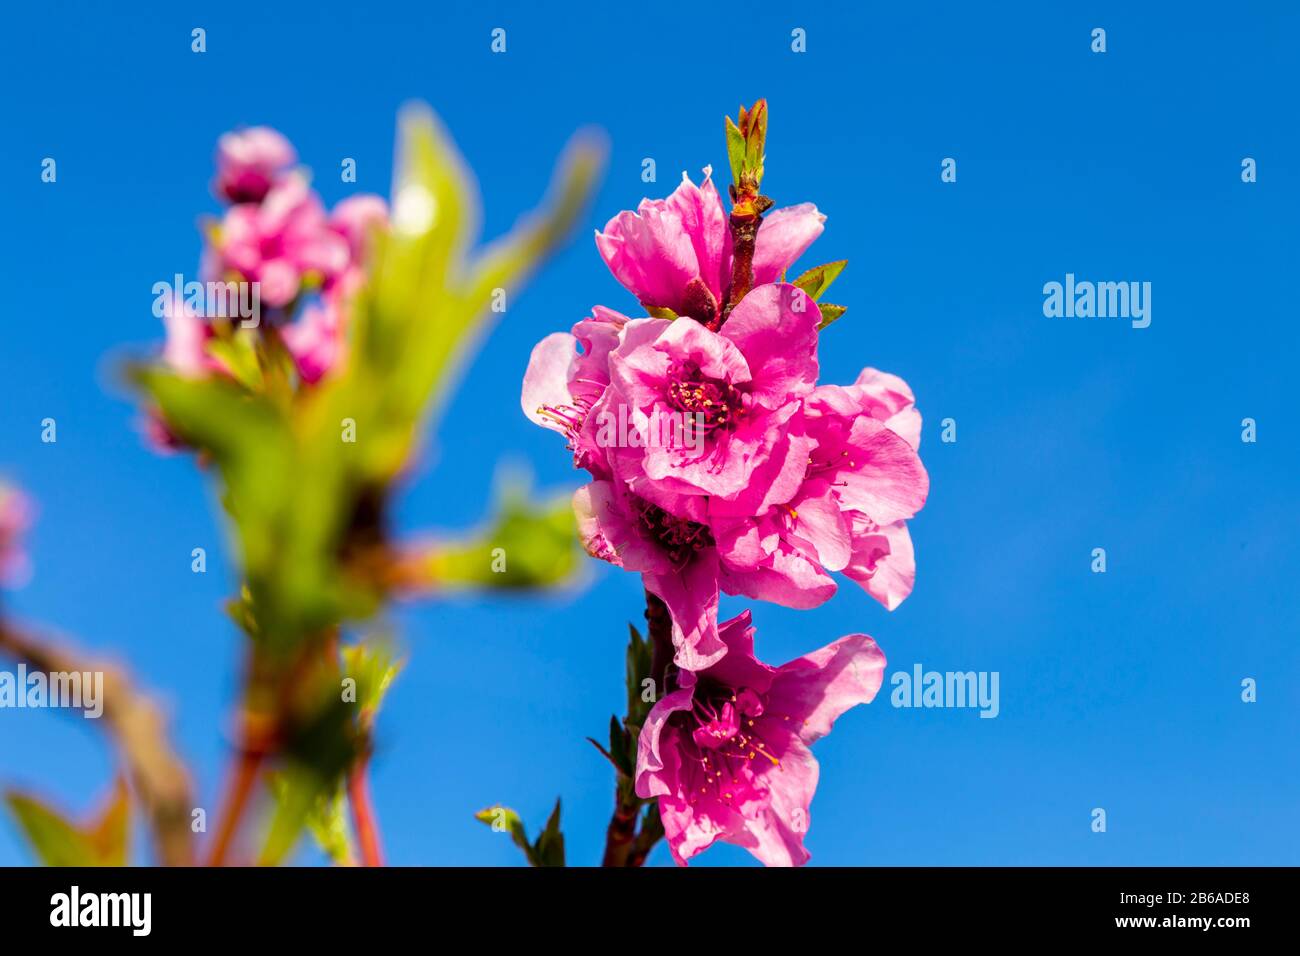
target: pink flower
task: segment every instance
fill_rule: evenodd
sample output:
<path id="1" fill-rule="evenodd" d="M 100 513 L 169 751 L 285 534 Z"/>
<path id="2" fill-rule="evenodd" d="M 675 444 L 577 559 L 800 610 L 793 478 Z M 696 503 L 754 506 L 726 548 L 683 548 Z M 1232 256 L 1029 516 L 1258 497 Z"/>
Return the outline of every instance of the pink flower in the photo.
<path id="1" fill-rule="evenodd" d="M 521 406 L 526 416 L 536 424 L 565 435 L 574 454 L 575 467 L 587 468 L 597 477 L 610 477 L 605 448 L 598 446 L 596 422 L 589 414 L 603 396 L 609 383 L 608 357 L 621 340 L 628 318 L 612 310 L 596 306 L 591 317 L 574 324 L 571 333 L 552 333 L 533 348 L 523 382 Z"/>
<path id="2" fill-rule="evenodd" d="M 904 522 L 924 506 L 930 481 L 913 445 L 888 426 L 893 423 L 919 440 L 920 417 L 911 403 L 911 392 L 902 380 L 867 368 L 853 387 L 821 386 L 805 399 L 800 417 L 791 424 L 790 441 L 806 451 L 798 489 L 789 499 L 772 505 L 755 518 L 726 500 L 710 499 L 707 520 L 715 539 L 723 572 L 722 588 L 728 592 L 799 608 L 815 607 L 833 595 L 837 586 L 828 572 L 841 570 L 892 611 L 910 593 L 915 572 L 911 542 Z"/>
<path id="3" fill-rule="evenodd" d="M 216 157 L 217 174 L 213 184 L 214 194 L 235 203 L 260 203 L 281 174 L 297 161 L 295 150 L 285 137 L 275 130 L 267 127 L 254 127 L 224 134 L 219 138 Z"/>
<path id="4" fill-rule="evenodd" d="M 769 284 L 754 289 L 736 307 L 719 333 L 693 320 L 642 319 L 630 322 L 609 358 L 610 388 L 598 408 L 598 418 L 608 427 L 596 437 L 608 450 L 612 471 L 645 497 L 663 503 L 664 496 L 704 494 L 729 503 L 734 511 L 756 515 L 772 502 L 789 500 L 802 479 L 807 449 L 791 439 L 791 421 L 799 411 L 801 398 L 812 392 L 818 374 L 816 305 L 802 291 L 791 285 Z M 609 440 L 614 425 L 622 418 L 634 423 L 643 440 L 638 443 Z"/>
<path id="5" fill-rule="evenodd" d="M 833 492 L 847 526 L 852 553 L 843 571 L 889 610 L 895 609 L 911 592 L 915 576 L 914 550 L 905 521 L 919 511 L 928 493 L 928 479 L 915 452 L 919 448 L 921 421 L 910 387 L 901 378 L 866 367 L 851 387 L 824 386 L 816 390 L 807 407 L 815 420 L 809 430 L 818 440 L 817 462 L 829 464 L 820 474 L 833 483 Z M 834 465 L 837 458 L 841 462 L 852 460 L 868 464 L 847 477 L 842 466 Z M 875 427 L 876 422 L 911 448 L 910 455 Z"/>
<path id="6" fill-rule="evenodd" d="M 641 573 L 645 587 L 664 601 L 670 613 L 677 666 L 694 671 L 716 663 L 728 650 L 718 637 L 719 563 L 711 532 L 704 522 L 704 498 L 681 497 L 668 510 L 631 493 L 622 482 L 597 480 L 577 490 L 573 498 L 579 534 L 588 553 L 622 568 Z"/>
<path id="7" fill-rule="evenodd" d="M 324 281 L 339 276 L 350 263 L 349 241 L 329 226 L 324 208 L 301 174 L 293 173 L 277 183 L 266 195 L 261 204 L 243 203 L 230 208 L 222 222 L 216 249 L 215 270 L 220 273 L 234 271 L 246 280 L 260 282 L 260 303 L 275 308 L 286 306 L 299 294 L 305 280 L 312 276 Z"/>
<path id="8" fill-rule="evenodd" d="M 596 237 L 597 249 L 615 277 L 647 308 L 669 308 L 679 315 L 710 322 L 729 293 L 732 262 L 732 244 L 727 215 L 711 179 L 711 167 L 705 167 L 705 180 L 697 188 L 684 173 L 681 185 L 665 200 L 643 199 L 636 212 L 624 211 L 613 217 Z M 825 218 L 811 203 L 775 210 L 765 217 L 757 235 L 753 265 L 753 286 L 776 282 L 784 272 L 822 232 Z"/>
<path id="9" fill-rule="evenodd" d="M 348 327 L 352 306 L 365 281 L 364 271 L 359 266 L 351 266 L 330 283 L 320 296 L 309 301 L 291 324 L 282 327 L 281 336 L 305 384 L 315 384 L 342 364 L 346 358 Z"/>
<path id="10" fill-rule="evenodd" d="M 803 844 L 819 770 L 809 745 L 829 733 L 836 718 L 855 705 L 872 701 L 882 683 L 886 658 L 869 636 L 849 635 L 775 669 L 755 659 L 749 611 L 721 625 L 719 635 L 729 651 L 719 662 L 698 672 L 678 671 L 673 688 L 655 704 L 639 734 L 635 790 L 644 799 L 656 798 L 673 860 L 681 865 L 719 839 L 744 847 L 766 865 L 800 865 L 810 858 Z"/>
<path id="11" fill-rule="evenodd" d="M 29 572 L 29 564 L 21 546 L 21 537 L 30 525 L 33 507 L 28 499 L 19 489 L 0 483 L 0 584 L 14 585 L 21 582 Z"/>
<path id="12" fill-rule="evenodd" d="M 328 295 L 305 306 L 295 322 L 285 327 L 281 333 L 284 344 L 293 358 L 301 379 L 307 384 L 315 384 L 343 362 L 346 348 L 346 314 L 340 296 Z"/>
<path id="13" fill-rule="evenodd" d="M 176 291 L 163 302 L 163 319 L 166 336 L 162 354 L 162 361 L 183 377 L 192 378 L 203 377 L 211 373 L 224 371 L 224 367 L 206 352 L 206 343 L 212 336 L 211 328 L 186 300 L 180 292 Z"/>
<path id="14" fill-rule="evenodd" d="M 370 236 L 375 230 L 386 229 L 388 225 L 388 206 L 382 198 L 373 194 L 357 194 L 339 202 L 329 214 L 329 227 L 347 242 L 351 264 L 358 267 L 363 263 L 366 243 Z"/>

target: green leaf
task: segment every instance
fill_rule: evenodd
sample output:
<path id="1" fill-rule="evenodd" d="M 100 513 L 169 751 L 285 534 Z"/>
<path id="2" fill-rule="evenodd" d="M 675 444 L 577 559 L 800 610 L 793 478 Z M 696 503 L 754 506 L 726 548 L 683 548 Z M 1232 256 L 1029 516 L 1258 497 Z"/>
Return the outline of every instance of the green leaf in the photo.
<path id="1" fill-rule="evenodd" d="M 486 528 L 456 540 L 445 540 L 414 549 L 402 560 L 404 584 L 418 590 L 453 591 L 472 589 L 536 590 L 561 586 L 576 579 L 583 565 L 571 503 L 568 495 L 541 502 L 530 501 L 523 486 L 506 483 L 499 495 L 495 516 Z"/>
<path id="2" fill-rule="evenodd" d="M 842 271 L 847 264 L 847 260 L 841 260 L 820 265 L 808 270 L 794 280 L 793 284 L 801 289 L 816 302 Z"/>
<path id="3" fill-rule="evenodd" d="M 764 173 L 763 165 L 765 156 L 765 147 L 768 124 L 768 113 L 766 100 L 759 100 L 746 114 L 742 110 L 743 124 L 746 134 L 746 167 L 753 174 L 756 187 L 760 184 Z"/>
<path id="4" fill-rule="evenodd" d="M 540 834 L 534 849 L 538 867 L 565 867 L 565 851 L 564 838 L 560 828 L 561 802 L 558 798 L 544 831 Z"/>
<path id="5" fill-rule="evenodd" d="M 561 867 L 565 865 L 565 855 L 564 838 L 560 828 L 560 800 L 558 799 L 545 827 L 534 844 L 529 841 L 521 818 L 514 810 L 500 805 L 495 805 L 476 812 L 475 818 L 489 826 L 496 832 L 510 832 L 513 841 L 524 853 L 530 865 L 537 867 Z"/>
<path id="6" fill-rule="evenodd" d="M 508 296 L 563 240 L 587 202 L 604 161 L 604 145 L 592 136 L 577 136 L 558 165 L 545 208 L 523 219 L 510 234 L 494 242 L 471 262 L 464 261 L 478 208 L 471 200 L 462 161 L 427 109 L 414 108 L 403 111 L 399 171 L 394 186 L 392 232 L 377 238 L 373 279 L 354 307 L 354 359 L 332 398 L 328 421 L 349 413 L 367 433 L 357 462 L 367 480 L 385 482 L 400 474 L 431 405 L 443 404 L 462 367 L 498 314 L 490 308 L 499 294 Z"/>
<path id="7" fill-rule="evenodd" d="M 185 379 L 158 366 L 135 370 L 135 379 L 152 397 L 171 428 L 187 442 L 204 450 L 217 466 L 224 485 L 224 505 L 233 522 L 247 591 L 242 619 L 251 626 L 250 635 L 285 658 L 304 641 L 337 624 L 346 613 L 362 613 L 370 601 L 343 572 L 338 558 L 349 509 L 339 449 L 347 448 L 335 430 L 327 448 L 304 449 L 284 411 L 268 397 L 251 393 L 226 379 Z"/>
<path id="8" fill-rule="evenodd" d="M 125 783 L 118 779 L 111 800 L 97 818 L 84 827 L 75 824 L 37 798 L 15 790 L 6 791 L 5 802 L 41 863 L 47 866 L 124 866 L 127 861 L 129 837 L 129 795 Z"/>
<path id="9" fill-rule="evenodd" d="M 825 303 L 819 303 L 819 308 L 821 316 L 821 321 L 817 327 L 819 331 L 823 329 L 838 319 L 847 311 L 847 307 Z"/>
<path id="10" fill-rule="evenodd" d="M 500 805 L 496 805 L 477 812 L 475 818 L 489 826 L 496 832 L 510 832 L 513 841 L 524 853 L 530 865 L 537 866 L 536 851 L 527 837 L 523 822 L 515 810 Z"/>
<path id="11" fill-rule="evenodd" d="M 369 723 L 379 708 L 390 685 L 403 668 L 405 661 L 396 658 L 392 648 L 380 641 L 346 646 L 341 651 L 343 662 L 343 676 L 356 680 L 356 702 L 363 716 L 363 723 Z"/>
<path id="12" fill-rule="evenodd" d="M 745 165 L 746 147 L 746 139 L 740 128 L 728 115 L 725 119 L 727 149 L 733 182 L 739 182 Z"/>
<path id="13" fill-rule="evenodd" d="M 275 804 L 266 838 L 257 862 L 259 866 L 275 866 L 287 859 L 297 844 L 305 828 L 336 865 L 354 865 L 355 855 L 347 823 L 341 778 L 326 780 L 302 765 L 291 765 L 288 769 L 268 775 L 267 781 Z"/>
<path id="14" fill-rule="evenodd" d="M 625 678 L 627 694 L 627 713 L 629 726 L 640 728 L 655 701 L 643 701 L 643 682 L 651 677 L 653 650 L 652 642 L 642 638 L 638 630 L 629 623 L 629 640 L 626 656 L 626 669 Z M 655 696 L 659 693 L 656 687 Z"/>
<path id="15" fill-rule="evenodd" d="M 307 826 L 315 841 L 336 866 L 354 866 L 356 857 L 352 844 L 352 839 L 347 817 L 347 805 L 341 789 L 330 799 L 322 799 L 307 817 Z"/>
<path id="16" fill-rule="evenodd" d="M 617 770 L 625 776 L 631 777 L 634 771 L 636 755 L 633 750 L 633 737 L 616 716 L 611 715 L 609 727 L 609 754 Z"/>

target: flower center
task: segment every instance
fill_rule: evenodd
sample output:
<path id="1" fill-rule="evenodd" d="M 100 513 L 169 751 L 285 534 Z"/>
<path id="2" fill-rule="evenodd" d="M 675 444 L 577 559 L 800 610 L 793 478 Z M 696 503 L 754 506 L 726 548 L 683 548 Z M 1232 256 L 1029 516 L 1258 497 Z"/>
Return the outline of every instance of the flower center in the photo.
<path id="1" fill-rule="evenodd" d="M 748 791 L 750 783 L 747 768 L 752 761 L 765 760 L 779 768 L 780 761 L 758 732 L 755 720 L 765 712 L 764 699 L 751 689 L 726 687 L 702 682 L 696 689 L 691 711 L 676 711 L 670 719 L 682 733 L 685 763 L 695 769 L 689 780 L 691 804 L 710 793 L 727 803 Z"/>
<path id="2" fill-rule="evenodd" d="M 731 426 L 744 412 L 742 393 L 732 384 L 710 379 L 703 375 L 697 362 L 686 360 L 675 360 L 669 371 L 668 401 L 673 408 L 690 416 L 693 424 L 701 421 L 707 434 L 717 428 Z"/>
<path id="3" fill-rule="evenodd" d="M 680 569 L 697 552 L 714 544 L 712 533 L 706 525 L 674 516 L 656 505 L 643 501 L 640 513 L 641 522 L 647 533 L 660 543 L 667 552 L 673 564 Z"/>

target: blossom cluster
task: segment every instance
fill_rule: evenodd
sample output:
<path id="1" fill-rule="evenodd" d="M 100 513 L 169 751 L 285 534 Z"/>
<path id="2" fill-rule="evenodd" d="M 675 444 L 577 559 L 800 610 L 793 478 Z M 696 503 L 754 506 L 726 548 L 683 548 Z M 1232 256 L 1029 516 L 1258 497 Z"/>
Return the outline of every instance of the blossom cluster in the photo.
<path id="1" fill-rule="evenodd" d="M 281 133 L 263 126 L 225 133 L 218 142 L 213 193 L 228 206 L 221 219 L 209 228 L 201 268 L 203 281 L 257 283 L 264 334 L 273 329 L 288 352 L 301 382 L 311 386 L 344 361 L 350 301 L 364 281 L 364 254 L 370 230 L 387 227 L 388 205 L 378 195 L 358 194 L 345 199 L 328 211 L 297 162 L 296 150 Z M 190 376 L 233 373 L 226 359 L 210 346 L 220 330 L 179 294 L 163 309 L 167 335 L 163 358 L 178 373 Z"/>
<path id="2" fill-rule="evenodd" d="M 906 522 L 924 505 L 929 479 L 919 457 L 920 420 L 911 391 L 902 378 L 866 367 L 851 386 L 818 384 L 821 313 L 813 297 L 783 276 L 822 232 L 826 218 L 809 202 L 771 212 L 763 219 L 753 245 L 751 291 L 732 302 L 734 241 L 709 168 L 698 187 L 687 176 L 667 200 L 648 200 L 616 216 L 595 236 L 599 253 L 617 280 L 637 298 L 647 315 L 633 318 L 599 305 L 569 332 L 549 335 L 534 348 L 523 382 L 522 408 L 532 421 L 566 436 L 576 464 L 593 479 L 573 497 L 581 536 L 589 554 L 641 575 L 647 591 L 661 599 L 671 614 L 675 665 L 669 692 L 658 700 L 640 733 L 635 787 L 642 798 L 657 797 L 671 852 L 680 864 L 719 838 L 745 846 L 767 864 L 799 864 L 808 857 L 801 843 L 818 768 L 807 747 L 843 710 L 873 697 L 881 683 L 885 658 L 870 637 L 854 634 L 775 670 L 755 659 L 749 614 L 718 624 L 720 592 L 806 609 L 827 601 L 838 588 L 831 572 L 842 572 L 891 610 L 910 594 L 916 569 Z M 684 416 L 694 431 L 667 442 L 613 442 L 597 422 L 626 419 L 643 424 L 670 415 Z"/>

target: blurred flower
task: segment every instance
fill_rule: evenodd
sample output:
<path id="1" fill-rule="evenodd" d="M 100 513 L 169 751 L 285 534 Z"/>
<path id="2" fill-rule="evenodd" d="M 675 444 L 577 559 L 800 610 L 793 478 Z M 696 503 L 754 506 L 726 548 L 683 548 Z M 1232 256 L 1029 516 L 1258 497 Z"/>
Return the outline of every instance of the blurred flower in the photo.
<path id="1" fill-rule="evenodd" d="M 212 336 L 211 330 L 200 315 L 186 300 L 180 291 L 176 291 L 163 302 L 163 318 L 166 335 L 162 356 L 163 362 L 183 377 L 202 377 L 212 372 L 221 370 L 222 366 L 208 354 L 204 345 Z"/>
<path id="2" fill-rule="evenodd" d="M 372 194 L 358 194 L 340 201 L 329 214 L 329 227 L 347 241 L 351 265 L 360 266 L 364 260 L 365 244 L 372 231 L 387 228 L 389 219 L 387 203 L 379 196 Z"/>
<path id="3" fill-rule="evenodd" d="M 22 548 L 21 537 L 30 525 L 33 508 L 27 496 L 15 487 L 0 483 L 0 584 L 14 585 L 21 582 L 29 572 L 28 560 Z"/>
<path id="4" fill-rule="evenodd" d="M 756 659 L 749 611 L 721 625 L 719 633 L 729 652 L 716 664 L 697 673 L 679 672 L 676 687 L 655 703 L 640 732 L 635 777 L 636 794 L 644 799 L 656 798 L 673 860 L 682 865 L 718 840 L 743 846 L 766 865 L 799 865 L 810 859 L 803 843 L 820 768 L 808 747 L 830 731 L 836 718 L 855 705 L 872 701 L 882 683 L 886 659 L 870 636 L 851 634 L 776 669 Z"/>
<path id="5" fill-rule="evenodd" d="M 277 131 L 268 127 L 254 127 L 224 134 L 219 138 L 216 156 L 217 173 L 212 187 L 216 195 L 233 203 L 258 203 L 262 201 L 280 175 L 296 162 L 296 152 L 287 139 Z"/>
<path id="6" fill-rule="evenodd" d="M 234 271 L 245 280 L 260 283 L 260 300 L 263 305 L 278 308 L 288 305 L 302 290 L 304 281 L 313 275 L 322 282 L 339 277 L 350 263 L 349 242 L 343 235 L 331 228 L 322 203 L 301 173 L 291 173 L 272 187 L 261 204 L 243 203 L 229 209 L 221 224 L 211 265 L 219 275 Z"/>
<path id="7" fill-rule="evenodd" d="M 342 362 L 346 343 L 346 314 L 342 296 L 326 295 L 319 301 L 308 304 L 294 323 L 285 327 L 281 334 L 285 345 L 292 356 L 302 380 L 307 384 L 315 384 Z"/>

